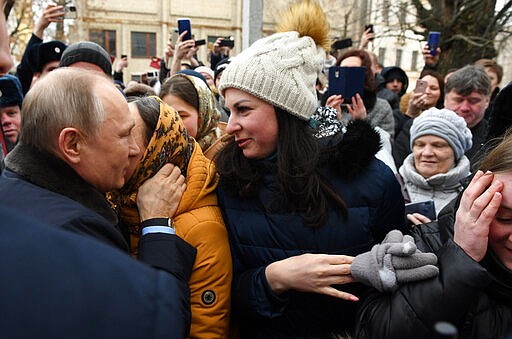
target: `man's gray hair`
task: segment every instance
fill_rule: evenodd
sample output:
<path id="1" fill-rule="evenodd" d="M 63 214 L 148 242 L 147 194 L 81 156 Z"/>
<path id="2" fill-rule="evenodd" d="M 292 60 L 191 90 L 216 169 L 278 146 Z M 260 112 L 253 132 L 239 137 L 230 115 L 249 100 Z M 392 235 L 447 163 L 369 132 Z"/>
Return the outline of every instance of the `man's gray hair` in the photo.
<path id="1" fill-rule="evenodd" d="M 488 96 L 490 95 L 491 81 L 483 68 L 472 65 L 468 65 L 452 73 L 448 79 L 445 86 L 445 94 L 449 93 L 452 89 L 460 95 L 465 96 L 475 92 Z"/>
<path id="2" fill-rule="evenodd" d="M 100 75 L 87 71 L 69 68 L 62 68 L 53 71 L 37 82 L 34 87 L 30 89 L 23 103 L 21 116 L 20 143 L 33 146 L 39 149 L 51 151 L 56 145 L 54 144 L 63 128 L 74 127 L 86 138 L 93 138 L 99 134 L 105 115 L 103 104 L 94 89 L 96 84 L 103 81 L 109 81 Z"/>

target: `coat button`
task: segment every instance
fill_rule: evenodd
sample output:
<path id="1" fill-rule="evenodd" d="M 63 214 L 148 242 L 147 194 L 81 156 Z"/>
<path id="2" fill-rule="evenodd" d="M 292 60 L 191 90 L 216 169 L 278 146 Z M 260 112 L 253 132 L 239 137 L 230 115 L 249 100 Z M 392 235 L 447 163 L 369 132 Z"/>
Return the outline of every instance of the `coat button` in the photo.
<path id="1" fill-rule="evenodd" d="M 216 299 L 216 293 L 211 290 L 207 290 L 202 293 L 202 302 L 206 305 L 210 305 L 214 303 Z"/>

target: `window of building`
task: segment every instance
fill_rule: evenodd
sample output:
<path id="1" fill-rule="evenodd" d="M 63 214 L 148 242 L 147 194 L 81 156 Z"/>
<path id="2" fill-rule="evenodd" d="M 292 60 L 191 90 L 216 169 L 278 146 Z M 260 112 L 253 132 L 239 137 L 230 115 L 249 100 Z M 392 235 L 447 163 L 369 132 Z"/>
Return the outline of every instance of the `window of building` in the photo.
<path id="1" fill-rule="evenodd" d="M 385 63 L 385 60 L 386 48 L 381 47 L 378 51 L 378 62 L 382 65 L 386 64 Z"/>
<path id="2" fill-rule="evenodd" d="M 131 32 L 131 57 L 138 58 L 150 58 L 156 55 L 156 33 L 142 32 Z"/>
<path id="3" fill-rule="evenodd" d="M 411 70 L 416 71 L 417 69 L 417 65 L 418 55 L 419 55 L 418 51 L 412 51 L 411 69 Z"/>
<path id="4" fill-rule="evenodd" d="M 89 32 L 89 40 L 98 44 L 104 48 L 110 55 L 116 55 L 116 30 L 107 30 L 91 29 Z"/>
<path id="5" fill-rule="evenodd" d="M 396 58 L 395 65 L 399 67 L 401 67 L 402 57 L 403 52 L 402 49 L 397 49 L 396 52 Z"/>

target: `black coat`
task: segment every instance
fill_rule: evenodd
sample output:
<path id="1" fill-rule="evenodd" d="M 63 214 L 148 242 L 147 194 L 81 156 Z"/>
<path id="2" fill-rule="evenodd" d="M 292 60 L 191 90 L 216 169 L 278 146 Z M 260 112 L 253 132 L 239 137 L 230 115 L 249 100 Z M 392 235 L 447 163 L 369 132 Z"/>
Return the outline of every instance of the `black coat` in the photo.
<path id="1" fill-rule="evenodd" d="M 423 225 L 415 230 L 415 238 L 419 248 L 424 251 L 431 250 L 437 254 L 440 273 L 438 277 L 414 283 L 405 284 L 392 294 L 383 294 L 372 291 L 363 302 L 359 310 L 359 319 L 356 338 L 437 338 L 434 329 L 436 323 L 442 321 L 455 325 L 458 331 L 458 339 L 510 338 L 512 334 L 512 272 L 504 267 L 489 250 L 485 258 L 479 263 L 470 258 L 453 240 L 453 225 L 455 218 L 455 212 L 461 195 L 441 211 L 439 221 Z"/>

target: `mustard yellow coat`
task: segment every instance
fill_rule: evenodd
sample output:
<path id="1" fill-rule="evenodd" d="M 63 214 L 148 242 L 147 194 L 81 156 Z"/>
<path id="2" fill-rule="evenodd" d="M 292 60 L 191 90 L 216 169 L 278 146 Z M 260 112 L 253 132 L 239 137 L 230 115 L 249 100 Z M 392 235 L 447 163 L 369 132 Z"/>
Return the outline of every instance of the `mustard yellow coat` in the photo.
<path id="1" fill-rule="evenodd" d="M 230 315 L 230 298 L 232 275 L 232 261 L 227 232 L 218 204 L 216 192 L 218 180 L 218 176 L 214 163 L 204 156 L 199 146 L 196 142 L 194 149 L 188 164 L 186 179 L 186 189 L 181 199 L 177 210 L 172 218 L 175 228 L 176 234 L 198 250 L 189 284 L 191 295 L 190 301 L 191 305 L 192 320 L 189 338 L 228 338 Z M 134 255 L 136 256 L 139 236 L 132 233 L 130 237 Z"/>
<path id="2" fill-rule="evenodd" d="M 232 273 L 232 264 L 227 232 L 217 202 L 216 190 L 218 177 L 214 163 L 206 158 L 199 147 L 195 147 L 188 165 L 186 180 L 187 186 L 173 219 L 175 226 L 176 234 L 197 249 L 197 255 L 190 281 L 192 321 L 191 325 L 190 338 L 226 338 L 229 330 L 230 300 Z"/>

